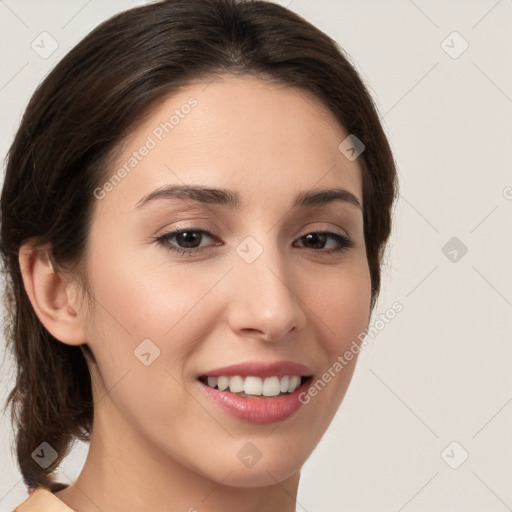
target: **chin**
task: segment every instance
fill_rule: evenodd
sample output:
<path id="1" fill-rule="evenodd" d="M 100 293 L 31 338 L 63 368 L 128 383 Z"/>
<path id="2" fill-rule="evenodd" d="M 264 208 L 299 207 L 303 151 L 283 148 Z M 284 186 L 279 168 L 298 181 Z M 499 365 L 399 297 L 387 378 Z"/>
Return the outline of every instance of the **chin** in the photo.
<path id="1" fill-rule="evenodd" d="M 231 473 L 226 479 L 222 480 L 222 484 L 234 487 L 243 488 L 252 488 L 272 486 L 287 480 L 295 475 L 300 475 L 301 466 L 293 464 L 269 464 L 259 467 L 261 461 L 257 465 L 251 468 L 238 468 Z"/>
<path id="2" fill-rule="evenodd" d="M 241 449 L 237 447 L 234 460 L 226 456 L 229 451 L 223 451 L 221 456 L 225 458 L 222 464 L 215 464 L 215 469 L 209 472 L 209 477 L 218 483 L 235 487 L 243 487 L 250 488 L 270 486 L 299 474 L 302 467 L 307 458 L 308 454 L 303 452 L 297 453 L 292 453 L 293 447 L 284 450 L 282 456 L 279 449 L 268 449 L 269 453 L 265 454 L 265 448 L 258 454 L 253 443 L 248 440 Z"/>

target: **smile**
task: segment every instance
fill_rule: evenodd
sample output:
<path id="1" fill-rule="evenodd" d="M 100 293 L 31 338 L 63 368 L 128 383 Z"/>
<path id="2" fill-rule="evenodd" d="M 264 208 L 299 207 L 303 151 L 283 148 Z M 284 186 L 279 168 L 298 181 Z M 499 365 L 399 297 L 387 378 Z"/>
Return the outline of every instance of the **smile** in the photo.
<path id="1" fill-rule="evenodd" d="M 268 363 L 254 362 L 240 363 L 212 370 L 205 372 L 197 377 L 201 390 L 217 409 L 239 420 L 246 422 L 258 424 L 267 424 L 285 420 L 293 416 L 304 405 L 299 399 L 299 394 L 308 387 L 314 373 L 308 366 L 290 361 L 280 361 Z"/>
<path id="2" fill-rule="evenodd" d="M 209 377 L 203 376 L 199 379 L 211 388 L 223 391 L 227 390 L 239 396 L 254 397 L 275 397 L 284 394 L 290 394 L 301 385 L 306 378 L 302 378 L 297 375 L 284 376 L 280 378 L 278 376 L 274 376 L 263 378 L 256 376 L 248 376 L 244 377 L 237 375 L 235 376 L 229 376 Z"/>

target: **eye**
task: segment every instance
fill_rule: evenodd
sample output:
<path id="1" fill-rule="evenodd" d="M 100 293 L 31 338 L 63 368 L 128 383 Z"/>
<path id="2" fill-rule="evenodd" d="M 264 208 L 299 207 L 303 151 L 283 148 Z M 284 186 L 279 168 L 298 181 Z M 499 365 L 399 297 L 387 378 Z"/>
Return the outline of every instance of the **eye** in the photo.
<path id="1" fill-rule="evenodd" d="M 192 254 L 205 249 L 211 249 L 211 245 L 203 249 L 200 246 L 200 242 L 202 242 L 205 237 L 214 238 L 213 234 L 207 230 L 191 227 L 189 228 L 184 228 L 166 233 L 157 237 L 156 238 L 156 242 L 166 247 L 170 251 L 180 254 Z M 217 243 L 213 245 L 221 245 L 223 244 Z M 175 239 L 174 243 L 171 241 Z"/>
<path id="2" fill-rule="evenodd" d="M 325 231 L 321 232 L 312 232 L 303 236 L 298 240 L 305 240 L 308 245 L 313 246 L 312 249 L 323 254 L 332 254 L 341 252 L 353 247 L 355 243 L 345 235 L 340 233 Z M 328 249 L 324 247 L 329 239 L 334 240 L 336 245 L 332 248 Z"/>

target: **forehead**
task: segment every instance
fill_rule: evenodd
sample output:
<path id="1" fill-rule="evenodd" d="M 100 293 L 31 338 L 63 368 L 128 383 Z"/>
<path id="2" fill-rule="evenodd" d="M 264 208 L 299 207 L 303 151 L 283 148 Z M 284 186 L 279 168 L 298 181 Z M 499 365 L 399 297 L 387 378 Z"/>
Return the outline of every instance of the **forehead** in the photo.
<path id="1" fill-rule="evenodd" d="M 146 117 L 143 123 L 126 138 L 110 169 L 111 177 L 123 168 L 122 177 L 107 195 L 107 203 L 123 202 L 132 207 L 145 195 L 154 189 L 171 183 L 182 184 L 196 184 L 240 190 L 244 203 L 284 201 L 287 194 L 294 197 L 298 191 L 319 186 L 342 186 L 354 194 L 362 204 L 360 163 L 347 159 L 337 146 L 349 135 L 332 114 L 316 97 L 305 91 L 249 76 L 237 77 L 225 76 L 212 80 L 193 83 L 159 102 Z"/>

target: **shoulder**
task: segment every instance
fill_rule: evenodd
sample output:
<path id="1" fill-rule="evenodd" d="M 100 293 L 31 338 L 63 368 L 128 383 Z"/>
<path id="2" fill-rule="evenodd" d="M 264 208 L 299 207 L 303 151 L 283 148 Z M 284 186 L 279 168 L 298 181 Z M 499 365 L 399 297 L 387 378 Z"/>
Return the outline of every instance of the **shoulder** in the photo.
<path id="1" fill-rule="evenodd" d="M 13 512 L 74 512 L 73 509 L 69 508 L 66 504 L 59 499 L 50 491 L 44 488 L 36 488 L 33 492 L 27 499 L 16 508 Z"/>

